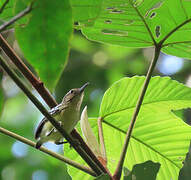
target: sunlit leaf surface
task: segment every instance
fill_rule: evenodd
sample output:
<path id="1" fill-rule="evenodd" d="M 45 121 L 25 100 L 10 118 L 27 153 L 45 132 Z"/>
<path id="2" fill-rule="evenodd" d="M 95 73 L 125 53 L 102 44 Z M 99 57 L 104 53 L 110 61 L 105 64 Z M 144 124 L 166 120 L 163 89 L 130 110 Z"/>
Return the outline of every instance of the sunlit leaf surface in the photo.
<path id="1" fill-rule="evenodd" d="M 6 21 L 7 21 L 12 18 L 13 14 L 13 9 L 12 9 L 14 5 L 14 0 L 8 0 L 10 1 L 5 0 L 1 0 L 0 3 L 0 10 L 4 5 L 4 7 L 0 13 L 0 24 L 2 24 Z"/>
<path id="2" fill-rule="evenodd" d="M 89 22 L 93 22 L 87 25 L 88 20 L 84 23 L 81 23 L 81 28 L 84 35 L 88 38 L 96 41 L 114 44 L 121 45 L 129 47 L 146 47 L 153 46 L 155 42 L 159 42 L 165 40 L 163 49 L 162 50 L 163 52 L 181 57 L 191 58 L 191 52 L 190 48 L 191 42 L 191 33 L 189 29 L 191 28 L 191 10 L 190 12 L 191 5 L 191 1 L 185 0 L 167 0 L 169 1 L 161 0 L 122 0 L 118 1 L 114 0 L 103 0 L 101 5 L 99 4 L 101 10 L 96 12 L 94 19 L 89 18 Z M 89 9 L 87 2 L 82 5 L 76 2 L 74 9 L 85 8 Z M 98 8 L 98 4 L 94 4 L 94 7 Z"/>
<path id="3" fill-rule="evenodd" d="M 188 150 L 191 137 L 191 127 L 188 125 L 172 112 L 172 110 L 176 110 L 184 108 L 191 107 L 191 89 L 182 84 L 170 79 L 169 77 L 152 77 L 138 117 L 128 149 L 125 165 L 129 170 L 132 170 L 133 165 L 145 162 L 145 161 L 152 160 L 153 162 L 161 164 L 160 169 L 157 176 L 157 180 L 172 179 L 178 179 L 179 170 L 180 170 L 183 164 L 182 163 Z M 113 172 L 114 171 L 118 161 L 124 141 L 126 132 L 133 114 L 138 97 L 145 78 L 136 76 L 131 78 L 124 78 L 114 84 L 106 91 L 101 104 L 99 116 L 103 118 L 103 128 L 109 169 Z M 84 163 L 77 154 L 66 147 L 64 151 L 66 155 L 79 162 Z M 69 167 L 69 171 L 72 176 L 76 177 L 93 179 L 84 173 L 80 173 L 74 168 Z M 89 120 L 95 133 L 97 130 L 97 118 L 90 118 Z"/>
<path id="4" fill-rule="evenodd" d="M 125 165 L 130 169 L 132 168 L 133 164 L 140 163 L 150 160 L 154 162 L 159 162 L 161 165 L 157 178 L 158 180 L 167 179 L 177 179 L 179 171 L 182 166 L 182 163 L 188 150 L 189 144 L 191 137 L 191 128 L 171 111 L 189 107 L 191 106 L 191 89 L 167 77 L 163 78 L 159 77 L 153 77 L 151 80 L 138 117 L 128 149 Z M 127 130 L 135 108 L 136 102 L 145 78 L 136 76 L 132 78 L 124 78 L 112 85 L 106 92 L 103 98 L 100 110 L 100 115 L 104 120 L 104 133 L 106 141 L 107 153 L 109 160 L 109 166 L 111 170 L 117 163 L 124 139 L 126 130 Z M 110 141 L 110 137 L 112 134 L 112 144 Z"/>
<path id="5" fill-rule="evenodd" d="M 80 122 L 81 130 L 83 134 L 83 136 L 85 140 L 85 141 L 92 151 L 96 156 L 97 157 L 102 157 L 102 156 L 98 142 L 93 132 L 89 122 L 88 120 L 87 107 L 86 105 L 82 112 Z"/>

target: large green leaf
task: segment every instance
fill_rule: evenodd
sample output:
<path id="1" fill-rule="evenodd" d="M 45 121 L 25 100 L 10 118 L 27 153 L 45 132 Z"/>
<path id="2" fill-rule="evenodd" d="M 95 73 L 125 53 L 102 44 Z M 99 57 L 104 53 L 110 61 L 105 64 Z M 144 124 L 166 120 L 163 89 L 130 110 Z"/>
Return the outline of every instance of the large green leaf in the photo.
<path id="1" fill-rule="evenodd" d="M 131 170 L 135 164 L 138 164 L 150 160 L 161 164 L 159 172 L 157 176 L 157 180 L 171 179 L 175 180 L 178 179 L 178 173 L 182 166 L 182 162 L 185 158 L 186 153 L 187 153 L 191 137 L 191 128 L 172 112 L 172 110 L 176 110 L 184 108 L 191 107 L 191 89 L 182 84 L 167 77 L 162 78 L 160 77 L 152 77 L 147 92 L 137 120 L 129 146 L 125 162 L 125 166 Z M 109 169 L 113 172 L 115 169 L 120 156 L 121 151 L 125 139 L 125 135 L 127 130 L 142 86 L 145 79 L 145 77 L 140 77 L 136 76 L 131 78 L 124 78 L 112 85 L 106 92 L 101 103 L 100 114 L 99 116 L 103 118 L 103 128 Z M 69 167 L 69 172 L 73 178 L 90 179 L 94 178 L 71 167 Z M 85 164 L 78 154 L 73 151 L 66 146 L 64 150 L 66 156 Z M 93 129 L 95 134 L 97 134 L 97 118 L 90 118 L 89 120 Z"/>
<path id="2" fill-rule="evenodd" d="M 190 22 L 191 20 L 191 1 L 185 0 L 165 0 L 119 0 L 121 1 L 113 0 L 102 0 L 102 4 L 98 4 L 101 6 L 101 10 L 95 16 L 96 18 L 92 24 L 87 26 L 87 23 L 81 23 L 82 31 L 85 36 L 90 39 L 96 41 L 114 44 L 131 47 L 147 47 L 154 46 L 154 42 L 159 42 L 165 40 L 164 45 L 163 52 L 177 56 L 191 58 L 190 48 L 191 40 L 191 34 L 190 30 L 191 26 Z M 79 3 L 72 8 L 84 8 L 88 8 L 87 3 L 82 5 Z M 97 8 L 97 4 L 93 5 Z"/>
<path id="3" fill-rule="evenodd" d="M 169 179 L 177 179 L 179 170 L 182 166 L 182 163 L 188 150 L 189 144 L 191 137 L 191 128 L 171 111 L 189 107 L 191 106 L 191 89 L 167 77 L 163 78 L 157 77 L 152 77 L 142 105 L 130 142 L 125 163 L 125 164 L 130 170 L 134 164 L 141 163 L 148 160 L 152 160 L 154 162 L 159 162 L 161 165 L 157 178 L 158 180 Z M 113 170 L 117 163 L 125 137 L 125 133 L 127 130 L 142 86 L 145 79 L 145 77 L 138 77 L 136 76 L 132 78 L 124 78 L 112 85 L 106 92 L 101 103 L 100 114 L 104 121 L 104 132 L 109 163 L 109 168 Z M 110 141 L 112 134 L 112 142 Z"/>
<path id="4" fill-rule="evenodd" d="M 38 73 L 42 81 L 51 89 L 53 89 L 67 61 L 68 52 L 69 46 L 69 41 L 71 37 L 72 29 L 72 13 L 70 3 L 69 1 L 58 0 L 57 2 L 46 0 L 41 1 L 35 1 L 33 10 L 31 12 L 24 20 L 18 22 L 18 24 L 16 27 L 16 37 L 18 41 L 20 47 L 25 57 L 33 66 Z M 18 12 L 25 8 L 28 3 L 24 1 L 17 0 L 16 8 L 16 12 Z"/>

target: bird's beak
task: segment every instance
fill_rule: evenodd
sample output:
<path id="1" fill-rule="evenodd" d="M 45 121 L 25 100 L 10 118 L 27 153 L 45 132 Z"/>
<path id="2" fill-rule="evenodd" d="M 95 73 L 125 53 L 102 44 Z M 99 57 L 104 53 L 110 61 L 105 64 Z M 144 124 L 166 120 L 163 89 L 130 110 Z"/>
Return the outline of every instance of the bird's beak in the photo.
<path id="1" fill-rule="evenodd" d="M 89 82 L 85 83 L 80 89 L 80 92 L 83 92 L 85 88 L 89 85 Z"/>

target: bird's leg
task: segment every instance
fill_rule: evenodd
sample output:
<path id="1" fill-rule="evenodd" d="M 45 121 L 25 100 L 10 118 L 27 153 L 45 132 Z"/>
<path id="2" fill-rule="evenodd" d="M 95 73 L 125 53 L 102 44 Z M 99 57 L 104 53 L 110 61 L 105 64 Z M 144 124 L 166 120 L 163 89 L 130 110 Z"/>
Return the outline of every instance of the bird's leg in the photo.
<path id="1" fill-rule="evenodd" d="M 55 144 L 58 145 L 69 143 L 66 141 L 56 141 Z M 70 145 L 71 150 L 72 148 L 71 143 Z"/>
<path id="2" fill-rule="evenodd" d="M 68 143 L 67 141 L 55 141 L 55 144 L 58 145 Z"/>

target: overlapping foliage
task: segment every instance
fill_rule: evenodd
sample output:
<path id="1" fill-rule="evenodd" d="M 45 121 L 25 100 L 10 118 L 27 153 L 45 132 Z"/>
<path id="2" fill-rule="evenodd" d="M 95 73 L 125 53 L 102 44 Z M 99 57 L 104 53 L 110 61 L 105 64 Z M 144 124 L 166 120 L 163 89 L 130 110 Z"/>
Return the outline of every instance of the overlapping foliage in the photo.
<path id="1" fill-rule="evenodd" d="M 168 54 L 186 58 L 191 58 L 190 48 L 191 42 L 191 13 L 190 9 L 191 5 L 191 1 L 187 0 L 119 0 L 83 0 L 59 1 L 55 2 L 46 0 L 44 1 L 35 1 L 33 9 L 30 14 L 19 20 L 15 26 L 15 35 L 24 57 L 33 67 L 40 78 L 51 91 L 54 89 L 67 62 L 69 48 L 74 21 L 74 28 L 79 29 L 87 39 L 99 42 L 137 48 L 156 47 L 159 43 L 162 47 L 161 51 Z M 136 123 L 127 153 L 127 157 L 124 166 L 131 170 L 135 164 L 142 163 L 149 160 L 160 163 L 160 168 L 157 176 L 157 180 L 170 179 L 177 179 L 191 139 L 191 128 L 172 112 L 178 110 L 185 108 L 191 107 L 191 89 L 169 78 L 153 77 L 150 82 Z M 96 118 L 91 118 L 90 122 L 95 133 L 97 133 L 97 117 L 102 118 L 108 161 L 108 167 L 113 172 L 117 164 L 121 151 L 126 133 L 138 99 L 145 77 L 136 76 L 131 78 L 123 78 L 112 85 L 105 93 L 100 106 L 100 111 Z M 3 13 L 0 17 L 1 24 L 6 21 L 11 17 L 24 9 L 31 1 L 18 0 L 9 2 L 10 8 L 5 9 Z M 93 179 L 77 170 L 70 167 L 70 173 L 74 179 L 86 178 Z M 68 147 L 64 147 L 65 155 L 66 155 L 77 161 L 82 162 L 79 156 Z M 2 87 L 0 90 L 0 115 L 3 108 L 4 97 Z M 180 178 L 184 177 L 182 173 Z"/>

